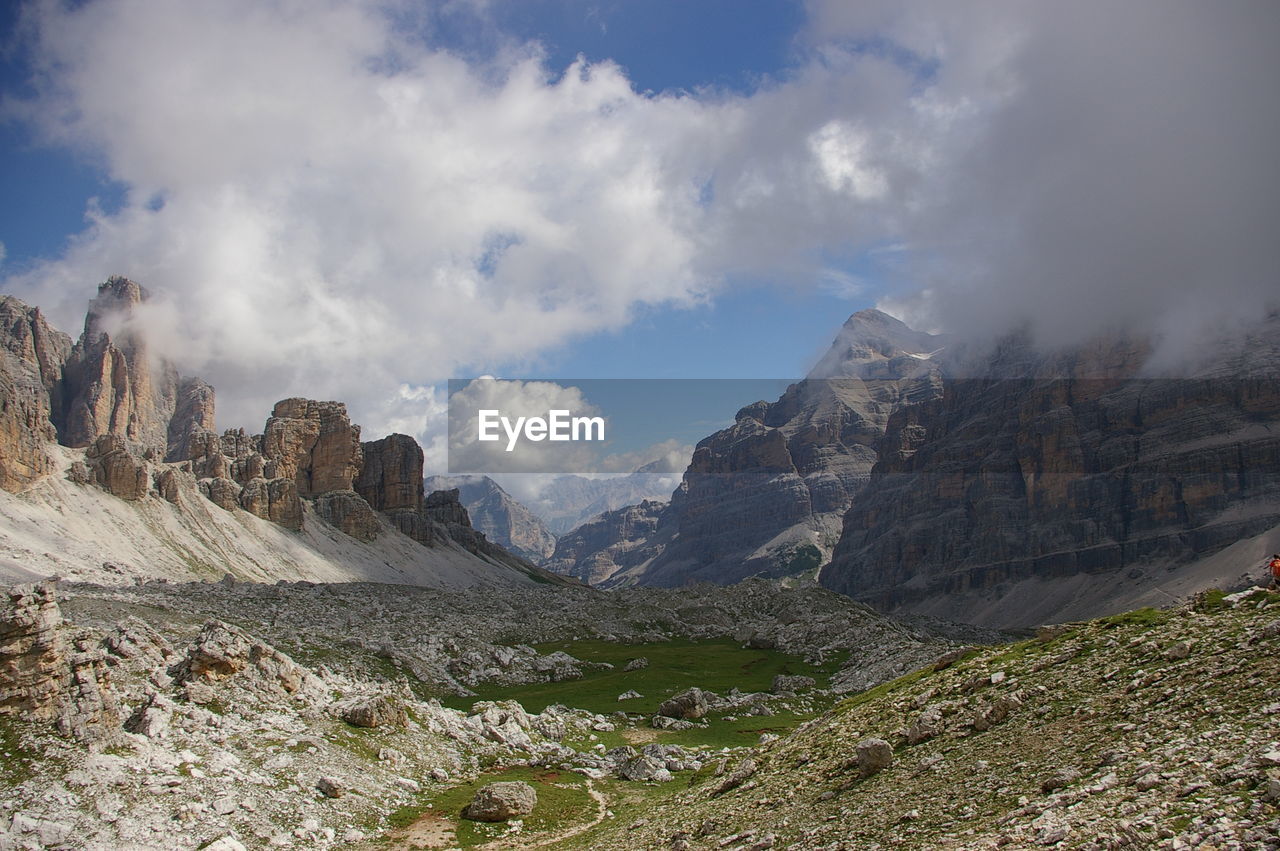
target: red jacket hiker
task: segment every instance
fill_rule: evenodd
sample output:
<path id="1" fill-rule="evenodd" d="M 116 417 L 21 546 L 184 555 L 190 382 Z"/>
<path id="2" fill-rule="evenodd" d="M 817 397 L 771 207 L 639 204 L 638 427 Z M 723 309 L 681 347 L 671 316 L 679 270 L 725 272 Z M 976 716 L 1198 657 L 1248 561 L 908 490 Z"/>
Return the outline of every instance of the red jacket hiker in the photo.
<path id="1" fill-rule="evenodd" d="M 1269 564 L 1271 577 L 1271 588 L 1280 587 L 1280 554 L 1273 554 Z"/>

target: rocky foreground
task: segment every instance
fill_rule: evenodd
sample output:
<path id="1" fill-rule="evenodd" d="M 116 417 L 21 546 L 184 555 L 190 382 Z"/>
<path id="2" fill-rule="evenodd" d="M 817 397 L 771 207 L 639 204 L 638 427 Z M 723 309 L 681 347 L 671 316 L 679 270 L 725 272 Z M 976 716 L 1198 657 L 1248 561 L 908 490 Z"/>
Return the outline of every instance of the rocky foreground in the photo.
<path id="1" fill-rule="evenodd" d="M 944 631 L 893 622 L 850 600 L 818 589 L 783 590 L 762 581 L 726 588 L 606 594 L 582 588 L 451 592 L 381 584 L 245 583 L 228 578 L 223 583 L 149 583 L 125 587 L 41 584 L 9 588 L 0 613 L 0 729 L 5 757 L 0 782 L 0 848 L 139 848 L 338 847 L 384 834 L 395 812 L 423 806 L 424 797 L 496 765 L 549 765 L 597 779 L 663 783 L 705 767 L 708 754 L 675 746 L 606 748 L 599 737 L 624 726 L 689 728 L 711 709 L 745 715 L 813 707 L 781 684 L 777 694 L 711 694 L 695 689 L 651 719 L 601 715 L 556 705 L 532 716 L 515 702 L 479 702 L 467 713 L 443 707 L 432 695 L 465 694 L 479 682 L 540 682 L 580 679 L 591 665 L 562 652 L 540 653 L 529 644 L 577 637 L 628 643 L 731 636 L 751 646 L 773 647 L 817 660 L 851 652 L 850 663 L 834 677 L 835 688 L 851 692 L 904 673 L 957 645 Z"/>
<path id="2" fill-rule="evenodd" d="M 1043 629 L 1039 637 L 1017 645 L 952 654 L 913 674 L 847 700 L 833 712 L 748 755 L 709 766 L 688 787 L 624 823 L 606 823 L 581 846 L 602 849 L 876 849 L 881 848 L 1280 849 L 1280 596 L 1259 590 L 1225 597 L 1215 592 L 1175 611 L 1141 610 L 1104 620 Z"/>

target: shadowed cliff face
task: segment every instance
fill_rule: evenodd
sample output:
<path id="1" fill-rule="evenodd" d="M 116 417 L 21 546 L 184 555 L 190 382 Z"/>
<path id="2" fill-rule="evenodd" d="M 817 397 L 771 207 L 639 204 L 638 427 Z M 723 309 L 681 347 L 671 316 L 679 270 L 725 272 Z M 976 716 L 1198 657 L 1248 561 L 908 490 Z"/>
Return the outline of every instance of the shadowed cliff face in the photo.
<path id="1" fill-rule="evenodd" d="M 1280 321 L 1273 317 L 1252 335 L 1225 341 L 1206 353 L 1188 378 L 1144 377 L 1145 346 L 1112 343 L 1045 358 L 1012 344 L 993 355 L 988 370 L 1001 378 L 947 380 L 939 397 L 898 409 L 891 417 L 870 482 L 845 516 L 841 541 L 819 581 L 827 587 L 889 609 L 902 608 L 963 618 L 977 600 L 998 601 L 1019 581 L 1046 581 L 1043 594 L 1054 594 L 1052 582 L 1082 575 L 1100 576 L 1156 563 L 1176 565 L 1280 525 Z"/>

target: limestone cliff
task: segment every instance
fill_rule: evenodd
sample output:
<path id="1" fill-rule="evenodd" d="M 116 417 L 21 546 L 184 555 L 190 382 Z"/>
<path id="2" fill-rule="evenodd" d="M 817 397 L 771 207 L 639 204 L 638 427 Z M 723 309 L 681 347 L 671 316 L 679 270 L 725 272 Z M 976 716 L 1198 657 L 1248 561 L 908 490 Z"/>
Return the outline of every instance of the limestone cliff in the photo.
<path id="1" fill-rule="evenodd" d="M 556 539 L 542 519 L 508 493 L 493 480 L 486 476 L 464 476 L 452 477 L 432 476 L 426 482 L 430 491 L 458 489 L 460 502 L 465 506 L 472 526 L 488 538 L 512 552 L 537 564 L 545 562 L 555 550 Z"/>
<path id="2" fill-rule="evenodd" d="M 57 432 L 53 421 L 61 412 L 62 386 L 62 367 L 71 349 L 70 337 L 50 327 L 37 308 L 31 308 L 16 299 L 6 296 L 0 298 L 0 489 L 18 491 L 52 471 L 53 465 L 45 449 L 46 444 L 56 440 Z"/>
<path id="3" fill-rule="evenodd" d="M 629 570 L 641 569 L 663 550 L 668 542 L 660 529 L 663 524 L 663 516 L 671 504 L 663 501 L 646 500 L 638 504 L 599 514 L 557 540 L 554 552 L 546 565 L 548 570 L 572 576 L 591 585 L 603 585 L 621 574 L 624 578 Z M 662 528 L 674 528 L 672 522 Z"/>
<path id="4" fill-rule="evenodd" d="M 892 415 L 869 485 L 851 505 L 833 561 L 821 573 L 821 584 L 878 606 L 1006 625 L 1046 618 L 1096 587 L 1122 579 L 1155 586 L 1182 565 L 1280 525 L 1280 318 L 1274 317 L 1250 334 L 1226 339 L 1200 352 L 1184 378 L 1154 377 L 1146 369 L 1147 345 L 1114 339 L 1069 352 L 1041 356 L 1017 340 L 1008 341 L 966 372 L 996 377 L 948 380 L 940 397 L 902 408 Z"/>
<path id="5" fill-rule="evenodd" d="M 25 499 L 0 503 L 0 540 L 12 542 L 13 561 L 0 557 L 0 573 L 22 580 L 61 572 L 72 565 L 87 577 L 151 573 L 172 554 L 178 560 L 161 571 L 166 575 L 248 573 L 263 579 L 263 565 L 280 563 L 298 579 L 311 569 L 332 577 L 368 578 L 385 573 L 393 581 L 434 581 L 422 573 L 422 564 L 438 564 L 454 577 L 444 582 L 564 582 L 500 548 L 472 529 L 455 495 L 423 500 L 422 449 L 405 434 L 361 445 L 359 426 L 351 423 L 343 402 L 288 398 L 276 404 L 261 434 L 251 435 L 240 429 L 216 433 L 214 388 L 197 378 L 184 378 L 147 343 L 147 290 L 124 277 L 112 277 L 97 289 L 78 342 L 50 328 L 38 311 L 6 296 L 0 302 L 0 489 Z M 247 513 L 297 535 L 294 541 L 258 530 L 287 552 L 260 553 L 258 539 L 241 548 L 235 528 L 252 529 Z M 106 522 L 108 540 L 82 530 L 53 533 L 67 511 L 87 511 L 89 524 Z M 330 527 L 357 544 L 372 545 L 397 531 L 408 537 L 357 550 L 308 524 Z M 92 495 L 136 505 L 138 528 L 132 528 L 118 508 Z M 28 543 L 62 535 L 60 548 Z M 109 560 L 114 552 L 126 552 L 127 569 Z M 357 567 L 329 564 L 332 557 L 355 559 Z M 85 560 L 65 555 L 83 542 Z"/>

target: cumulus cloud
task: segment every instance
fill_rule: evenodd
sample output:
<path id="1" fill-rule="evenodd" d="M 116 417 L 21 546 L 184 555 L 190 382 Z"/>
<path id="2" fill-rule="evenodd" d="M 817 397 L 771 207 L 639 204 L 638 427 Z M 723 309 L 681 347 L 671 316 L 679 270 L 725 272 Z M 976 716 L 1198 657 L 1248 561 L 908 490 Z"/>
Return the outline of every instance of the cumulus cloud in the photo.
<path id="1" fill-rule="evenodd" d="M 619 68 L 606 62 L 548 69 L 536 45 L 509 45 L 490 60 L 465 60 L 408 31 L 399 6 L 336 0 L 232 0 L 216 4 L 176 4 L 155 0 L 101 0 L 71 6 L 51 1 L 31 6 L 24 25 L 37 65 L 34 100 L 7 104 L 54 142 L 84 151 L 128 189 L 119 211 L 89 210 L 90 225 L 64 254 L 4 283 L 43 306 L 65 327 L 74 327 L 93 283 L 120 272 L 167 294 L 176 308 L 153 317 L 180 365 L 220 386 L 223 424 L 255 425 L 272 399 L 291 393 L 345 398 L 366 422 L 405 385 L 425 386 L 471 365 L 481 369 L 535 354 L 579 335 L 624 325 L 639 304 L 700 304 L 737 273 L 798 282 L 820 268 L 822 248 L 856 242 L 893 184 L 903 159 L 887 155 L 872 115 L 903 111 L 911 74 L 875 57 L 822 64 L 750 96 L 636 94 Z"/>
<path id="2" fill-rule="evenodd" d="M 610 62 L 547 68 L 538 46 L 509 42 L 483 60 L 444 50 L 405 4 L 354 0 L 235 0 L 197 5 L 147 0 L 41 1 L 30 6 L 22 24 L 36 67 L 33 99 L 6 104 L 53 143 L 81 150 L 128 190 L 119 210 L 89 209 L 89 224 L 63 255 L 5 280 L 5 289 L 41 305 L 64 329 L 76 328 L 94 282 L 127 273 L 167 298 L 146 320 L 186 373 L 202 375 L 219 388 L 220 424 L 257 428 L 272 401 L 291 394 L 345 399 L 369 435 L 416 427 L 438 457 L 442 400 L 426 390 L 448 376 L 498 368 L 583 335 L 626 324 L 639 305 L 703 303 L 739 279 L 806 287 L 856 282 L 824 271 L 874 245 L 903 245 L 889 292 L 875 293 L 928 327 L 991 334 L 1025 321 L 1050 343 L 1086 335 L 1110 322 L 1185 323 L 1200 312 L 1255 313 L 1274 287 L 1280 173 L 1270 161 L 1280 125 L 1274 94 L 1278 5 L 1272 2 L 974 3 L 811 0 L 803 63 L 751 93 L 640 94 Z"/>
<path id="3" fill-rule="evenodd" d="M 817 0 L 810 4 L 811 41 L 887 45 L 929 72 L 929 85 L 916 96 L 948 129 L 932 152 L 929 185 L 901 217 L 899 237 L 909 243 L 914 285 L 924 291 L 895 293 L 885 301 L 919 325 L 985 336 L 1025 322 L 1045 344 L 1066 344 L 1116 325 L 1185 340 L 1195 338 L 1194 327 L 1253 317 L 1275 305 L 1280 246 L 1273 233 L 1280 218 L 1280 170 L 1274 167 L 1274 140 L 1280 136 L 1280 108 L 1272 90 L 1280 65 L 1280 5 L 1262 0 L 1219 5 L 1189 1 L 1030 3 L 996 0 L 973 2 L 857 3 Z"/>
<path id="4" fill-rule="evenodd" d="M 448 408 L 448 469 L 450 473 L 561 473 L 597 470 L 603 444 L 609 433 L 609 418 L 586 398 L 580 388 L 544 381 L 504 380 L 485 376 L 451 390 Z M 552 411 L 560 411 L 565 424 L 561 431 L 564 439 L 552 441 L 548 429 Z M 544 423 L 540 437 L 528 437 L 521 423 L 537 417 Z M 599 422 L 584 422 L 575 436 L 572 423 L 575 417 Z"/>
<path id="5" fill-rule="evenodd" d="M 674 474 L 682 474 L 688 466 L 694 450 L 693 446 L 672 438 L 658 442 L 639 450 L 606 455 L 600 461 L 596 469 L 613 473 L 628 474 L 642 470 L 645 475 L 665 476 L 664 480 Z M 680 479 L 678 475 L 667 489 L 673 489 Z"/>

